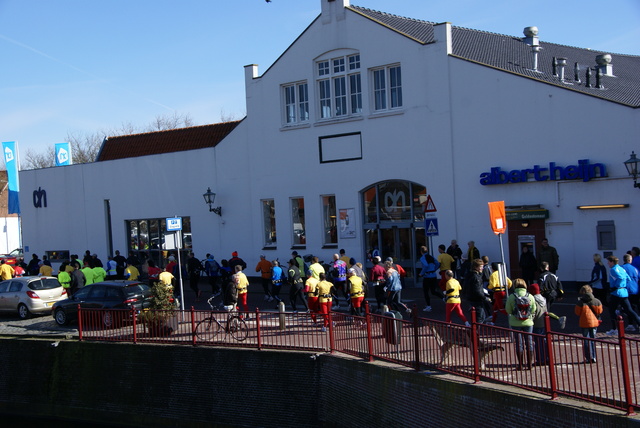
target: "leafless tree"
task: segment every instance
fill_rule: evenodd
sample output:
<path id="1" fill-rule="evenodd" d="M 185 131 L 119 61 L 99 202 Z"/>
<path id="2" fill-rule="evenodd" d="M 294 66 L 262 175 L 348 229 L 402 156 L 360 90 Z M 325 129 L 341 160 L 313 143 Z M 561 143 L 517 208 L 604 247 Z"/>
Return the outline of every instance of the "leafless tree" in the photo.
<path id="1" fill-rule="evenodd" d="M 145 127 L 136 127 L 131 122 L 123 123 L 117 128 L 82 134 L 69 132 L 65 141 L 70 142 L 73 162 L 75 164 L 94 162 L 106 137 L 111 136 L 129 135 L 142 132 L 150 132 L 167 130 L 180 128 L 194 126 L 194 121 L 188 114 L 184 114 L 172 113 L 174 114 L 160 115 L 156 116 L 152 122 Z M 51 167 L 55 166 L 55 151 L 54 147 L 50 147 L 43 153 L 39 153 L 29 149 L 26 153 L 24 160 L 21 163 L 21 169 L 35 169 Z"/>

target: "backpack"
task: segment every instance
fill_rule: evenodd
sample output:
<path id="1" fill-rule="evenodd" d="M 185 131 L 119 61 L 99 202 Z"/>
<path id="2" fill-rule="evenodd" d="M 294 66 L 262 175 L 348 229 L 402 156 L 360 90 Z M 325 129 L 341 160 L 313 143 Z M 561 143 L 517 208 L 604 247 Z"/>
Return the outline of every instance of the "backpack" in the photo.
<path id="1" fill-rule="evenodd" d="M 532 310 L 531 303 L 529 297 L 530 296 L 527 291 L 524 295 L 520 296 L 514 293 L 515 301 L 514 308 L 512 314 L 516 319 L 521 320 L 526 320 L 531 318 L 532 314 Z"/>

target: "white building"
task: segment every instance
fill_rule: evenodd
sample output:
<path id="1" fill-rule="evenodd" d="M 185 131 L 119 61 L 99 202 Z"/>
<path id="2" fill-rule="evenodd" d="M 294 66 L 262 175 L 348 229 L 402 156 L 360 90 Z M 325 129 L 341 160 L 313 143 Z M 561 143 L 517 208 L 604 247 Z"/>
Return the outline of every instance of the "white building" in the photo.
<path id="1" fill-rule="evenodd" d="M 20 172 L 23 240 L 27 254 L 61 250 L 82 254 L 86 248 L 101 255 L 145 248 L 157 259 L 172 245 L 164 238 L 164 218 L 182 216 L 186 243 L 202 258 L 209 251 L 219 260 L 238 250 L 252 271 L 262 252 L 270 259 L 288 260 L 293 250 L 327 260 L 341 248 L 360 262 L 374 246 L 406 267 L 414 266 L 425 243 L 434 249 L 457 238 L 464 252 L 469 239 L 492 260 L 500 260 L 499 240 L 490 227 L 487 202 L 505 201 L 509 222 L 504 240 L 505 254 L 513 278 L 519 274 L 517 262 L 522 244 L 537 250 L 544 236 L 560 252 L 559 276 L 565 281 L 589 279 L 594 252 L 621 255 L 640 242 L 637 226 L 639 195 L 622 163 L 640 146 L 640 57 L 601 52 L 549 43 L 529 28 L 525 37 L 514 37 L 395 16 L 350 5 L 348 0 L 322 0 L 322 13 L 267 70 L 261 73 L 256 65 L 245 66 L 247 116 L 240 122 L 107 139 L 96 163 Z M 216 195 L 214 207 L 221 206 L 221 217 L 210 211 L 202 198 L 209 187 Z M 35 207 L 30 192 L 40 188 L 47 192 L 47 207 Z M 435 235 L 430 243 L 425 236 L 425 224 Z M 614 204 L 622 208 L 585 208 Z"/>

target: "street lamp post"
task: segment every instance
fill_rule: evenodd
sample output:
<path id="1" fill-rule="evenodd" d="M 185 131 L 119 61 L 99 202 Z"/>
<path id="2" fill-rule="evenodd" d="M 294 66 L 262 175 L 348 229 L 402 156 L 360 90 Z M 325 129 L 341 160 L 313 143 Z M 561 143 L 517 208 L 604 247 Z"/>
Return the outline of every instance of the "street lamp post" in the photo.
<path id="1" fill-rule="evenodd" d="M 630 159 L 624 162 L 626 168 L 630 176 L 633 177 L 634 183 L 634 188 L 640 188 L 640 183 L 637 183 L 638 171 L 638 164 L 640 161 L 636 156 L 635 152 L 633 150 Z"/>

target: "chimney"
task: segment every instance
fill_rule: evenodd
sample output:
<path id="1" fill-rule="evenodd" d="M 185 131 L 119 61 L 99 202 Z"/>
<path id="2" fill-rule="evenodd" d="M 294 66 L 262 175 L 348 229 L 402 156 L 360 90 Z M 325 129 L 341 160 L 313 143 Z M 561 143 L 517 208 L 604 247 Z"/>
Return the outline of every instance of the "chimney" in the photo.
<path id="1" fill-rule="evenodd" d="M 350 0 L 321 0 L 321 15 L 323 24 L 328 24 L 334 21 L 340 21 L 345 19 L 345 8 L 350 6 Z"/>
<path id="2" fill-rule="evenodd" d="M 533 46 L 538 46 L 539 44 L 538 33 L 538 28 L 535 26 L 531 26 L 529 27 L 525 27 L 522 33 L 526 36 L 523 39 L 524 43 Z"/>
<path id="3" fill-rule="evenodd" d="M 580 69 L 578 62 L 575 62 L 574 65 L 574 81 L 578 83 L 581 83 L 581 80 L 579 75 Z"/>
<path id="4" fill-rule="evenodd" d="M 604 76 L 609 76 L 613 77 L 612 64 L 611 66 L 612 56 L 609 54 L 596 55 L 597 70 L 601 71 Z"/>
<path id="5" fill-rule="evenodd" d="M 559 57 L 561 58 L 557 58 L 557 65 L 559 69 L 559 80 L 564 83 L 565 79 L 564 77 L 565 75 L 565 68 L 567 64 L 567 58 L 565 58 Z"/>
<path id="6" fill-rule="evenodd" d="M 539 52 L 541 49 L 539 45 L 532 45 L 533 63 L 533 65 L 532 70 L 535 72 L 539 72 L 538 67 L 538 56 Z"/>

